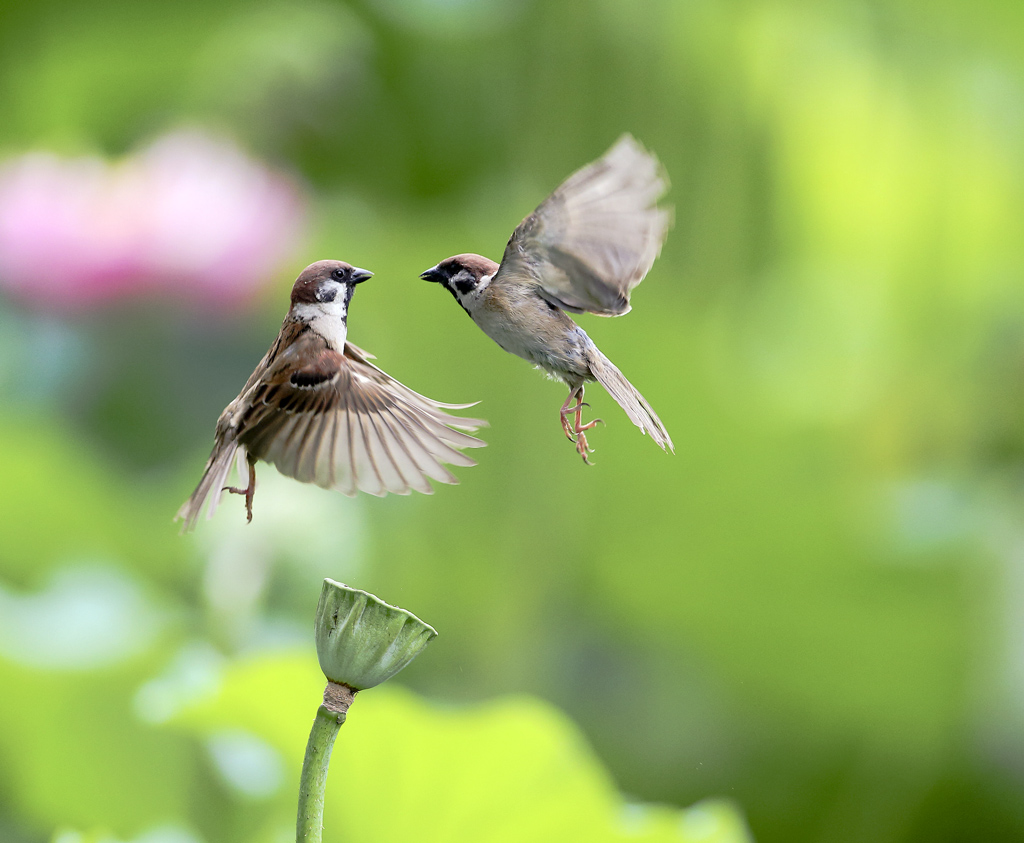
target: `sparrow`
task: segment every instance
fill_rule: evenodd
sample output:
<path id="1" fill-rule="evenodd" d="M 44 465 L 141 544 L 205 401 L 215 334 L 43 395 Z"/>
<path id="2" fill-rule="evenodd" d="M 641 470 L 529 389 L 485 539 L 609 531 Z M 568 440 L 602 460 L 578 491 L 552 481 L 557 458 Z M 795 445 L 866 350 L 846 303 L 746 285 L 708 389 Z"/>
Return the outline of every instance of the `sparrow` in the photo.
<path id="1" fill-rule="evenodd" d="M 217 422 L 213 449 L 196 489 L 176 514 L 186 532 L 193 528 L 208 500 L 207 517 L 212 517 L 223 491 L 245 496 L 247 521 L 251 521 L 256 480 L 255 465 L 258 460 L 273 464 L 284 475 L 352 496 L 361 491 L 382 497 L 385 493 L 433 492 L 427 477 L 445 483 L 459 482 L 441 463 L 469 467 L 476 463 L 458 449 L 484 446 L 484 442 L 467 434 L 487 424 L 482 420 L 452 416 L 444 411 L 474 406 L 438 403 L 411 390 L 368 361 L 374 356 L 347 341 L 347 313 L 356 286 L 373 274 L 340 261 L 323 260 L 306 267 L 292 286 L 290 307 L 279 334 L 238 395 L 224 410 Z M 246 488 L 224 486 L 236 457 L 240 474 L 249 473 Z"/>
<path id="2" fill-rule="evenodd" d="M 620 316 L 630 311 L 629 292 L 643 280 L 659 253 L 671 221 L 671 212 L 656 205 L 669 183 L 657 159 L 628 134 L 621 137 L 604 156 L 571 175 L 512 232 L 500 264 L 475 253 L 452 256 L 419 275 L 446 288 L 477 325 L 504 350 L 524 358 L 570 389 L 560 411 L 561 427 L 585 462 L 589 464 L 587 434 L 601 419 L 582 424 L 585 383 L 595 381 L 601 384 L 641 431 L 649 434 L 662 449 L 673 450 L 672 440 L 652 407 L 567 313 L 589 312 L 602 316 Z"/>

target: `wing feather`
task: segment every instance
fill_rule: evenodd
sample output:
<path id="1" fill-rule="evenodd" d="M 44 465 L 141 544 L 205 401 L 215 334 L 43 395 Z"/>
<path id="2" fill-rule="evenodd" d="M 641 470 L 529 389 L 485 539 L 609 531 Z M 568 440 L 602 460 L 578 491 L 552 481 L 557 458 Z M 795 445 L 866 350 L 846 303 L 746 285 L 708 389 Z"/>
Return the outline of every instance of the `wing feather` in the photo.
<path id="1" fill-rule="evenodd" d="M 632 136 L 624 134 L 604 156 L 571 175 L 518 226 L 508 243 L 494 282 L 529 279 L 538 284 L 543 297 L 564 310 L 616 317 L 629 311 L 629 292 L 641 282 L 657 258 L 671 222 L 671 211 L 656 204 L 668 187 L 668 179 L 656 157 L 644 149 Z"/>
<path id="2" fill-rule="evenodd" d="M 461 450 L 486 444 L 469 433 L 487 425 L 482 420 L 451 415 L 447 410 L 472 406 L 442 404 L 412 391 L 370 362 L 366 352 L 347 344 L 343 354 L 331 349 L 315 332 L 307 332 L 294 339 L 287 359 L 276 367 L 272 362 L 261 383 L 253 383 L 251 408 L 240 423 L 238 441 L 255 457 L 274 464 L 282 474 L 353 495 L 360 491 L 379 496 L 389 493 L 406 494 L 413 490 L 430 493 L 429 479 L 452 484 L 458 480 L 443 464 L 469 466 L 476 463 Z"/>
<path id="3" fill-rule="evenodd" d="M 295 478 L 303 482 L 314 483 L 316 479 L 317 461 L 323 439 L 326 423 L 329 416 L 325 413 L 319 413 L 310 416 L 303 441 L 298 450 Z"/>
<path id="4" fill-rule="evenodd" d="M 312 413 L 297 413 L 286 423 L 285 432 L 272 443 L 267 455 L 267 461 L 273 462 L 282 473 L 301 481 L 307 481 L 300 473 L 300 465 L 301 452 L 308 440 L 310 423 L 315 417 Z"/>
<path id="5" fill-rule="evenodd" d="M 444 475 L 450 476 L 448 470 L 443 467 L 442 463 L 453 464 L 462 464 L 463 459 L 475 464 L 471 459 L 448 445 L 438 437 L 424 424 L 423 420 L 406 415 L 409 439 L 419 445 L 428 460 L 428 464 L 423 469 L 430 477 L 435 465 L 439 466 Z M 444 482 L 454 482 L 445 478 Z"/>
<path id="6" fill-rule="evenodd" d="M 406 448 L 425 486 L 430 487 L 426 481 L 427 477 L 444 483 L 453 484 L 458 483 L 458 479 L 434 456 L 421 438 L 418 425 L 395 408 L 389 408 L 396 424 L 391 426 L 392 431 L 402 430 L 401 441 Z"/>
<path id="7" fill-rule="evenodd" d="M 392 417 L 390 420 L 385 419 L 380 428 L 383 440 L 407 490 L 413 490 L 429 494 L 432 490 L 410 449 L 406 427 Z"/>
<path id="8" fill-rule="evenodd" d="M 357 487 L 359 490 L 375 496 L 383 496 L 386 492 L 386 488 L 375 460 L 371 440 L 375 435 L 367 415 L 360 412 L 352 412 L 353 426 L 353 448 Z"/>
<path id="9" fill-rule="evenodd" d="M 356 482 L 354 474 L 352 447 L 352 422 L 351 415 L 346 411 L 335 413 L 336 433 L 335 447 L 330 457 L 334 479 L 331 487 L 349 496 L 354 496 L 357 492 Z"/>
<path id="10" fill-rule="evenodd" d="M 371 452 L 381 480 L 386 491 L 391 493 L 404 495 L 409 493 L 410 489 L 404 478 L 400 467 L 389 445 L 384 419 L 378 412 L 364 417 L 364 421 L 368 426 L 371 432 L 370 438 Z"/>
<path id="11" fill-rule="evenodd" d="M 319 437 L 316 450 L 313 454 L 313 482 L 323 488 L 331 488 L 333 484 L 333 453 L 336 436 L 337 413 L 324 413 Z"/>

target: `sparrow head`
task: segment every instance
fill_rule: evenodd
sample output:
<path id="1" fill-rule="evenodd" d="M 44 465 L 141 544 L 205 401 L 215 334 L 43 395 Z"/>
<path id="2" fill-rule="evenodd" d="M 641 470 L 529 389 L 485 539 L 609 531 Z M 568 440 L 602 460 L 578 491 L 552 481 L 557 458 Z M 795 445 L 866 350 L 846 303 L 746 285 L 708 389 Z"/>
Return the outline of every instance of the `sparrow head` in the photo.
<path id="1" fill-rule="evenodd" d="M 315 308 L 319 306 L 324 311 L 337 309 L 331 305 L 341 304 L 343 310 L 347 308 L 348 303 L 354 291 L 354 286 L 371 277 L 373 273 L 366 270 L 354 267 L 345 262 L 330 260 L 323 260 L 312 264 L 305 268 L 294 283 L 291 294 L 291 304 L 293 309 L 302 305 Z"/>
<path id="2" fill-rule="evenodd" d="M 461 254 L 449 258 L 422 273 L 419 278 L 432 282 L 439 283 L 449 290 L 460 304 L 468 310 L 476 295 L 483 290 L 493 277 L 499 266 L 496 262 L 476 254 Z"/>

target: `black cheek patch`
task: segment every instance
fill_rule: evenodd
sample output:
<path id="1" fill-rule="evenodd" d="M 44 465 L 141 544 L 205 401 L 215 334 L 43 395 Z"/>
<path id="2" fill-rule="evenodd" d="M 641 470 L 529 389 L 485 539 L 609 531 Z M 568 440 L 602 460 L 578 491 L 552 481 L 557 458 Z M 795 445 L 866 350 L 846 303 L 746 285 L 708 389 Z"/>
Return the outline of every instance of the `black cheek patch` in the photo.
<path id="1" fill-rule="evenodd" d="M 335 300 L 337 293 L 337 288 L 333 285 L 329 287 L 322 287 L 317 290 L 316 297 L 318 302 L 325 303 L 333 302 Z"/>
<path id="2" fill-rule="evenodd" d="M 478 281 L 473 278 L 469 278 L 465 279 L 461 279 L 454 282 L 454 286 L 461 294 L 465 295 L 467 294 L 477 287 Z"/>

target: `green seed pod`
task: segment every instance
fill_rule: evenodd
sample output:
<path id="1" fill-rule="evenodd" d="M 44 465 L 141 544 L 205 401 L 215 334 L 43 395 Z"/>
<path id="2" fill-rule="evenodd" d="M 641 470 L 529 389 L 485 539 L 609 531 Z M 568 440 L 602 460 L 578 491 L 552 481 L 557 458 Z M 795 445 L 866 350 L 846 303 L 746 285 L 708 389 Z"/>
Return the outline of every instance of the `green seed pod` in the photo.
<path id="1" fill-rule="evenodd" d="M 319 663 L 328 680 L 358 690 L 370 688 L 387 680 L 411 662 L 437 633 L 433 628 L 408 611 L 386 603 L 370 593 L 325 578 L 316 613 L 315 637 Z"/>

